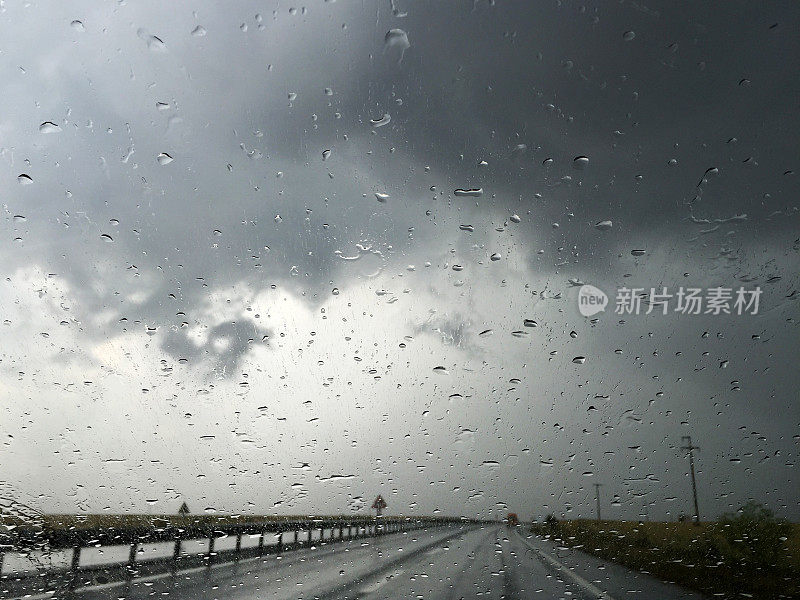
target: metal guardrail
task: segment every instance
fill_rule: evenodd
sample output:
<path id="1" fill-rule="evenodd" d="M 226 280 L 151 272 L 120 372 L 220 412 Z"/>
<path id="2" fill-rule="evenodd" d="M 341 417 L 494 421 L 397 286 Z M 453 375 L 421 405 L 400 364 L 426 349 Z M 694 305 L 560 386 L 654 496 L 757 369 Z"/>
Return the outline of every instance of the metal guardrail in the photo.
<path id="1" fill-rule="evenodd" d="M 115 527 L 40 531 L 36 537 L 40 543 L 45 539 L 48 550 L 73 549 L 69 567 L 52 570 L 51 574 L 61 579 L 64 586 L 70 589 L 89 583 L 124 579 L 204 565 L 209 566 L 215 562 L 237 560 L 244 557 L 278 553 L 323 544 L 427 528 L 478 523 L 478 520 L 446 518 L 381 518 L 377 519 L 317 519 L 261 522 L 221 525 L 204 524 L 181 526 L 174 525 L 154 528 L 140 527 L 121 528 Z M 80 566 L 81 552 L 83 548 L 106 548 L 129 546 L 128 560 L 91 566 Z M 171 556 L 137 560 L 137 552 L 142 545 L 160 542 L 174 542 L 174 547 Z M 182 554 L 184 541 L 208 539 L 207 552 Z M 235 548 L 215 552 L 215 540 L 235 535 Z M 258 546 L 242 548 L 242 536 L 258 536 Z M 27 578 L 24 572 L 2 575 L 2 580 Z M 31 537 L 25 532 L 17 532 L 17 543 L 24 546 L 26 538 Z M 271 535 L 278 543 L 264 543 Z M 2 552 L 0 548 L 0 573 L 2 573 Z M 319 538 L 314 538 L 314 532 L 319 532 Z M 283 541 L 287 533 L 290 541 Z M 27 575 L 42 575 L 32 572 Z"/>

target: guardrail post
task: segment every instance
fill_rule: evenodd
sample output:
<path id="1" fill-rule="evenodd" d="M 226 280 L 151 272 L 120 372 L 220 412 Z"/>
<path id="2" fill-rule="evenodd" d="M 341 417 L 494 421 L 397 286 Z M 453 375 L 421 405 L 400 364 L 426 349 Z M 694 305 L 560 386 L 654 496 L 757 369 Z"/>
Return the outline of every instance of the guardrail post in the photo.
<path id="1" fill-rule="evenodd" d="M 215 539 L 213 536 L 209 537 L 208 556 L 208 565 L 210 566 L 213 560 L 215 541 Z"/>
<path id="2" fill-rule="evenodd" d="M 69 589 L 74 589 L 77 585 L 77 581 L 81 547 L 79 546 L 73 547 L 73 552 L 71 560 L 70 574 L 69 585 Z"/>
<path id="3" fill-rule="evenodd" d="M 238 560 L 241 549 L 241 544 L 242 536 L 241 532 L 238 532 L 236 536 L 236 540 L 235 551 L 237 556 L 237 560 Z"/>
<path id="4" fill-rule="evenodd" d="M 258 551 L 260 557 L 263 554 L 264 542 L 264 532 L 261 532 L 260 537 L 259 535 Z"/>
<path id="5" fill-rule="evenodd" d="M 324 540 L 324 523 L 320 528 L 320 542 L 321 544 Z"/>
<path id="6" fill-rule="evenodd" d="M 172 569 L 173 571 L 177 570 L 177 564 L 180 556 L 181 550 L 181 539 L 177 538 L 175 541 L 174 551 L 173 554 Z"/>
<path id="7" fill-rule="evenodd" d="M 79 567 L 81 547 L 78 546 L 73 547 L 73 552 L 71 562 L 71 570 L 76 571 Z"/>
<path id="8" fill-rule="evenodd" d="M 309 546 L 311 545 L 312 539 L 312 529 L 314 529 L 310 526 L 309 525 L 308 532 L 307 541 Z"/>
<path id="9" fill-rule="evenodd" d="M 127 574 L 128 578 L 132 578 L 134 573 L 136 560 L 136 556 L 138 548 L 138 543 L 134 541 L 131 545 L 129 550 L 128 565 L 128 570 Z"/>
<path id="10" fill-rule="evenodd" d="M 296 528 L 295 527 L 294 534 L 294 545 L 296 546 L 298 545 L 299 535 L 299 530 Z"/>
<path id="11" fill-rule="evenodd" d="M 343 532 L 344 530 L 344 529 L 342 524 L 340 524 L 339 527 L 339 540 L 342 540 L 344 536 Z M 0 563 L 0 568 L 1 566 L 1 561 Z"/>
<path id="12" fill-rule="evenodd" d="M 281 530 L 277 530 L 277 543 L 276 547 L 279 554 L 281 552 L 283 547 L 282 542 L 282 536 L 283 532 Z"/>

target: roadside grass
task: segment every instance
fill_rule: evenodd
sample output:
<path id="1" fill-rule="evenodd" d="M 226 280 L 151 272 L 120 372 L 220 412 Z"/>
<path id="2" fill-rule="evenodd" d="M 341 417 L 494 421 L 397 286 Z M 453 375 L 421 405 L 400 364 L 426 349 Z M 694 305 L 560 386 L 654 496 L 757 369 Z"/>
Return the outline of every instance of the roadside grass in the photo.
<path id="1" fill-rule="evenodd" d="M 567 546 L 580 549 L 596 556 L 616 562 L 667 581 L 720 598 L 752 598 L 757 599 L 800 598 L 800 523 L 783 523 L 777 531 L 752 530 L 742 533 L 725 521 L 700 523 L 603 521 L 587 520 L 570 520 L 532 525 L 532 531 Z"/>
<path id="2" fill-rule="evenodd" d="M 108 528 L 122 529 L 135 528 L 152 528 L 198 526 L 221 526 L 250 523 L 313 520 L 325 521 L 343 519 L 354 521 L 367 521 L 374 520 L 374 516 L 345 514 L 339 515 L 252 515 L 204 514 L 200 515 L 190 514 L 186 515 L 164 514 L 42 514 L 36 520 L 35 526 L 54 531 L 62 530 Z M 18 517 L 0 514 L 0 526 L 24 528 L 34 524 Z M 385 514 L 384 519 L 400 518 Z M 425 519 L 427 517 L 412 517 Z"/>

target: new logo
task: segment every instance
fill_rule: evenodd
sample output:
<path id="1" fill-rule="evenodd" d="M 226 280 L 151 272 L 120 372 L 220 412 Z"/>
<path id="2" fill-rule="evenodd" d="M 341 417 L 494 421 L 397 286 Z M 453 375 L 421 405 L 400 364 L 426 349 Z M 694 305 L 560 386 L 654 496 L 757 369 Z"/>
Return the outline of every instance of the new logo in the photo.
<path id="1" fill-rule="evenodd" d="M 603 291 L 589 284 L 581 286 L 578 295 L 578 304 L 579 312 L 586 317 L 590 317 L 604 310 L 608 303 L 608 297 Z"/>

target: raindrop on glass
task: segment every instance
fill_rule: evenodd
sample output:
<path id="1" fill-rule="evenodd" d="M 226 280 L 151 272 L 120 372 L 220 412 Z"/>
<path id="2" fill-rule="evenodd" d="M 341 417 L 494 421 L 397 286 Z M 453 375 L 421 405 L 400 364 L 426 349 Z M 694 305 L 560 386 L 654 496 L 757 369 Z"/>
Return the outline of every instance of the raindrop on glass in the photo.
<path id="1" fill-rule="evenodd" d="M 606 231 L 611 229 L 613 225 L 612 221 L 608 220 L 603 220 L 605 221 L 600 221 L 595 224 L 595 228 L 601 231 Z"/>
<path id="2" fill-rule="evenodd" d="M 584 156 L 578 156 L 573 159 L 573 165 L 575 169 L 581 170 L 588 166 L 589 162 L 588 157 Z"/>
<path id="3" fill-rule="evenodd" d="M 40 124 L 39 129 L 40 133 L 47 134 L 60 132 L 61 128 L 55 123 L 50 121 L 46 121 Z"/>
<path id="4" fill-rule="evenodd" d="M 391 117 L 389 113 L 385 113 L 381 118 L 375 119 L 370 119 L 371 126 L 376 128 L 383 126 L 387 124 L 391 121 Z"/>
<path id="5" fill-rule="evenodd" d="M 478 188 L 464 189 L 460 188 L 454 190 L 454 195 L 460 197 L 478 197 L 483 195 L 483 188 Z"/>

